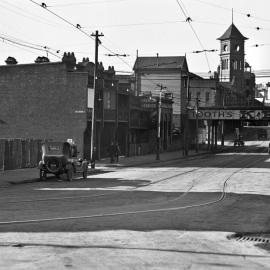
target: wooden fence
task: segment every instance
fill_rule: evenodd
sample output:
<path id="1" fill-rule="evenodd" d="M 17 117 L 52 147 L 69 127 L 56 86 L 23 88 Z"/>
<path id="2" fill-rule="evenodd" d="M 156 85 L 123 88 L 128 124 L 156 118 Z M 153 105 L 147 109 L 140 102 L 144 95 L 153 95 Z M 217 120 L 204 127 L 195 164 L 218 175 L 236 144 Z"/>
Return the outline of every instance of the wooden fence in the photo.
<path id="1" fill-rule="evenodd" d="M 25 168 L 36 167 L 41 159 L 41 140 L 31 139 L 0 139 L 0 170 L 10 170 L 14 169 Z"/>

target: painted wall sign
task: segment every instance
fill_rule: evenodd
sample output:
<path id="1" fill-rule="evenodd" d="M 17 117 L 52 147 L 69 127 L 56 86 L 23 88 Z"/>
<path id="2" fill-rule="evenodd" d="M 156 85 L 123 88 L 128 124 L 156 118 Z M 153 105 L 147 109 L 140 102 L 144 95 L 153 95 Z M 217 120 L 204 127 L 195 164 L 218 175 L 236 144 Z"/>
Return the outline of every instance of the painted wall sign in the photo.
<path id="1" fill-rule="evenodd" d="M 261 110 L 223 110 L 205 109 L 200 109 L 197 114 L 198 114 L 196 117 L 196 111 L 194 110 L 189 110 L 188 115 L 190 120 L 191 119 L 196 119 L 197 116 L 199 118 L 197 119 L 208 120 L 260 120 L 265 118 L 265 113 Z"/>
<path id="2" fill-rule="evenodd" d="M 198 119 L 209 120 L 229 120 L 240 119 L 240 110 L 199 110 L 198 113 Z M 196 119 L 196 111 L 194 110 L 190 110 L 188 114 L 189 115 L 189 119 Z"/>

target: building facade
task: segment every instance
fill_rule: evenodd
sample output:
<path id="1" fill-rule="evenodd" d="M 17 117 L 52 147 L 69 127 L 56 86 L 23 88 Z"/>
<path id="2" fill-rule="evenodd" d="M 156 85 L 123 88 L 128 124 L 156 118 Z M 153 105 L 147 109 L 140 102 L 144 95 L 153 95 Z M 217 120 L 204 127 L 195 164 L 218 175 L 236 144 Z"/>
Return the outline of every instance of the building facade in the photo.
<path id="1" fill-rule="evenodd" d="M 187 89 L 188 67 L 187 62 L 185 56 L 178 56 L 162 57 L 157 55 L 156 57 L 137 57 L 136 61 L 133 68 L 135 72 L 137 90 L 139 94 L 150 94 L 153 96 L 159 96 L 159 91 L 163 90 L 161 91 L 172 93 L 173 97 L 173 115 L 172 124 L 174 129 L 180 129 L 183 124 L 183 116 L 186 112 L 187 98 Z"/>
<path id="2" fill-rule="evenodd" d="M 61 62 L 37 61 L 31 64 L 18 65 L 16 61 L 8 61 L 6 66 L 0 66 L 0 138 L 13 139 L 17 138 L 26 139 L 65 141 L 72 138 L 76 143 L 81 156 L 90 160 L 92 116 L 92 109 L 88 108 L 89 90 L 93 88 L 95 65 L 86 58 L 81 62 L 77 63 L 73 53 L 65 53 Z M 101 63 L 99 63 L 96 84 L 96 89 L 94 99 L 94 134 L 93 138 L 97 158 L 109 156 L 108 147 L 112 141 L 119 143 L 122 155 L 138 155 L 156 152 L 156 146 L 157 123 L 153 123 L 153 119 L 158 111 L 157 102 L 148 97 L 136 95 L 135 76 L 116 76 L 114 68 L 110 66 L 106 71 Z M 161 126 L 162 142 L 164 150 L 170 142 L 171 130 L 172 99 L 162 98 Z"/>
<path id="3" fill-rule="evenodd" d="M 74 139 L 78 145 L 79 151 L 83 152 L 84 137 L 83 135 L 86 128 L 86 106 L 88 77 L 86 72 L 75 71 L 74 55 L 68 54 L 62 62 L 51 63 L 47 62 L 28 64 L 23 65 L 11 64 L 4 66 L 0 66 L 0 138 L 28 138 L 45 140 L 46 139 L 65 141 L 69 138 Z"/>

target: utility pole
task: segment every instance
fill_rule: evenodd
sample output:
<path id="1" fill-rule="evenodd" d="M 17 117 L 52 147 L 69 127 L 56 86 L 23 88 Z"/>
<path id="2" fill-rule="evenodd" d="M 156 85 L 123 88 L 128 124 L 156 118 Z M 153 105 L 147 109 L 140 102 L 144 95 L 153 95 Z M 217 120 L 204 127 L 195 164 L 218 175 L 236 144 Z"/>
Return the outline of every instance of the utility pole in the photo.
<path id="1" fill-rule="evenodd" d="M 158 87 L 160 87 L 159 95 L 158 106 L 158 115 L 157 132 L 157 145 L 156 160 L 160 160 L 160 143 L 161 131 L 160 133 L 161 129 L 161 109 L 162 99 L 161 101 L 162 97 L 162 90 L 166 89 L 166 87 L 165 87 L 161 84 L 157 84 Z"/>
<path id="2" fill-rule="evenodd" d="M 94 79 L 93 85 L 94 91 L 94 105 L 92 110 L 91 129 L 91 145 L 90 152 L 91 164 L 91 168 L 95 168 L 95 161 L 94 154 L 95 156 L 94 149 L 94 145 L 95 141 L 94 140 L 96 126 L 95 128 L 95 94 L 97 89 L 96 88 L 98 68 L 98 47 L 101 43 L 99 37 L 104 36 L 104 35 L 97 30 L 96 32 L 91 34 L 91 36 L 95 37 L 95 60 Z"/>
<path id="3" fill-rule="evenodd" d="M 222 120 L 221 123 L 221 146 L 224 146 L 224 120 Z M 222 99 L 222 106 L 224 110 L 225 102 L 225 89 L 223 89 L 222 94 L 223 92 Z"/>
<path id="4" fill-rule="evenodd" d="M 199 145 L 198 130 L 198 114 L 199 110 L 198 112 L 199 108 L 199 97 L 197 97 L 196 100 L 196 135 L 195 137 L 196 141 L 195 150 L 197 154 L 199 150 Z"/>

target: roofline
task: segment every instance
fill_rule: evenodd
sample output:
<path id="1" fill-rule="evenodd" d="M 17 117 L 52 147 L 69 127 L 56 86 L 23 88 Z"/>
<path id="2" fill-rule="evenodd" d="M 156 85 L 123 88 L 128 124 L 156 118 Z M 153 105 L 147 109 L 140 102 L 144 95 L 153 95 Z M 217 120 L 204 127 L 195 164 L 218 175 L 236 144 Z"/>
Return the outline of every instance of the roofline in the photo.
<path id="1" fill-rule="evenodd" d="M 14 67 L 18 67 L 31 66 L 35 65 L 39 66 L 40 64 L 40 66 L 47 65 L 56 65 L 65 64 L 64 62 L 60 61 L 58 62 L 51 62 L 35 63 L 28 63 L 20 64 L 0 65 L 0 68 L 5 68 L 9 67 L 7 68 Z"/>

